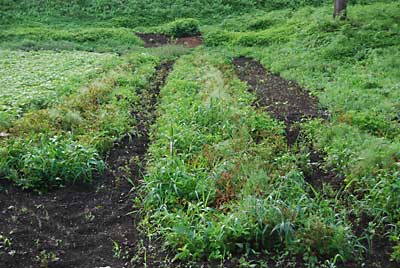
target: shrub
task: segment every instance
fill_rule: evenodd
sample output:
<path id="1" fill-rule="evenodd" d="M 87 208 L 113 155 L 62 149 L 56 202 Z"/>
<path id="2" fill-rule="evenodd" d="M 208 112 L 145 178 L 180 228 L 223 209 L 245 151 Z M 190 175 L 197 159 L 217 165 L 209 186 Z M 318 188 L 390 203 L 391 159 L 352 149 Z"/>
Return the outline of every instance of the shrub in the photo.
<path id="1" fill-rule="evenodd" d="M 171 35 L 178 38 L 181 37 L 195 36 L 200 34 L 199 23 L 196 19 L 192 19 L 188 18 L 190 19 L 183 19 L 175 20 L 175 21 L 168 24 L 166 32 Z"/>

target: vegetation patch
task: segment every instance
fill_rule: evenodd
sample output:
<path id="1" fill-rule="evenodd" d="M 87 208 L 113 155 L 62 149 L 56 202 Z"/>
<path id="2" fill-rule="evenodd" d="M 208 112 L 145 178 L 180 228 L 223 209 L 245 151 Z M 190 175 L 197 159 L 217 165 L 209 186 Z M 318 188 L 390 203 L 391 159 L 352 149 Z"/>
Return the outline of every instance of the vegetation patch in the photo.
<path id="1" fill-rule="evenodd" d="M 165 32 L 172 36 L 177 38 L 184 37 L 195 36 L 200 34 L 200 28 L 199 21 L 198 21 L 194 19 L 180 19 L 174 21 L 170 23 L 165 26 Z"/>
<path id="2" fill-rule="evenodd" d="M 29 188 L 42 191 L 50 187 L 80 180 L 90 181 L 92 177 L 92 171 L 104 165 L 101 156 L 109 150 L 114 142 L 122 137 L 135 126 L 136 121 L 130 114 L 139 100 L 137 91 L 146 86 L 152 74 L 152 69 L 157 62 L 157 58 L 147 54 L 128 58 L 127 62 L 115 68 L 68 97 L 65 101 L 48 108 L 27 113 L 13 123 L 12 127 L 6 131 L 11 134 L 0 141 L 2 145 L 0 165 L 0 173 L 7 178 L 12 180 L 24 188 Z"/>
<path id="3" fill-rule="evenodd" d="M 292 256 L 299 254 L 307 256 L 307 262 L 317 262 L 319 258 L 334 258 L 338 254 L 344 258 L 351 258 L 351 254 L 357 245 L 344 217 L 344 211 L 339 207 L 332 209 L 325 201 L 311 198 L 307 192 L 307 185 L 302 174 L 296 166 L 296 159 L 288 152 L 284 138 L 284 126 L 273 120 L 265 113 L 253 109 L 250 104 L 254 99 L 243 84 L 233 77 L 233 70 L 223 64 L 223 60 L 214 54 L 197 54 L 180 59 L 166 86 L 161 92 L 160 115 L 154 128 L 153 143 L 149 149 L 152 157 L 146 181 L 147 198 L 145 207 L 149 212 L 149 219 L 159 234 L 165 237 L 168 245 L 177 251 L 176 259 L 225 259 L 239 253 L 246 254 L 262 252 L 273 259 L 273 255 L 266 253 L 287 251 Z M 228 71 L 223 74 L 218 68 Z"/>
<path id="4" fill-rule="evenodd" d="M 11 49 L 19 49 L 27 51 L 36 50 L 77 50 L 103 52 L 111 52 L 124 53 L 136 46 L 142 45 L 141 39 L 132 34 L 132 31 L 126 28 L 85 27 L 78 27 L 75 25 L 64 25 L 60 27 L 51 28 L 43 24 L 39 23 L 32 25 L 14 25 L 6 27 L 0 33 L 1 42 L 0 47 Z"/>
<path id="5" fill-rule="evenodd" d="M 344 21 L 332 21 L 330 7 L 301 9 L 279 19 L 280 23 L 278 27 L 250 27 L 251 20 L 244 20 L 233 30 L 230 25 L 236 19 L 228 20 L 219 27 L 211 27 L 205 34 L 205 43 L 211 46 L 228 46 L 231 51 L 223 50 L 227 58 L 244 55 L 251 56 L 260 60 L 268 68 L 286 78 L 298 81 L 320 99 L 322 105 L 328 108 L 332 122 L 327 125 L 319 120 L 303 125 L 304 132 L 300 135 L 302 154 L 313 154 L 307 148 L 313 148 L 322 153 L 325 164 L 313 168 L 325 171 L 320 175 L 329 175 L 331 171 L 345 182 L 342 190 L 336 188 L 336 193 L 344 196 L 337 201 L 348 207 L 348 217 L 352 222 L 353 228 L 364 232 L 355 232 L 367 250 L 367 256 L 359 262 L 371 265 L 375 262 L 380 262 L 378 256 L 384 254 L 392 255 L 392 260 L 396 258 L 398 246 L 394 246 L 388 253 L 379 252 L 373 245 L 391 244 L 387 240 L 398 241 L 398 209 L 394 204 L 388 189 L 396 189 L 400 177 L 398 176 L 399 127 L 397 119 L 398 94 L 398 72 L 400 64 L 395 56 L 399 46 L 397 24 L 399 5 L 394 3 L 388 4 L 379 3 L 367 6 L 355 6 L 350 9 L 349 19 Z M 260 41 L 243 43 L 250 35 L 257 39 L 259 33 Z M 362 215 L 368 215 L 369 223 L 360 226 Z M 270 42 L 259 45 L 263 40 L 265 33 Z M 396 268 L 396 264 L 388 262 L 382 265 Z M 291 29 L 295 22 L 298 30 L 294 33 Z M 290 33 L 283 39 L 279 38 L 283 32 Z M 373 34 L 382 35 L 378 40 L 374 40 Z M 311 171 L 313 167 L 311 162 L 306 164 Z M 281 17 L 281 13 L 271 12 L 270 16 L 277 14 Z M 330 187 L 324 186 L 326 192 L 331 191 Z M 386 15 L 380 16 L 381 11 Z"/>
<path id="6" fill-rule="evenodd" d="M 273 115 L 276 119 L 284 121 L 286 126 L 286 135 L 289 145 L 293 145 L 296 141 L 298 134 L 298 130 L 293 125 L 296 123 L 312 118 L 322 117 L 324 113 L 319 105 L 318 100 L 310 95 L 306 90 L 299 87 L 295 82 L 287 81 L 279 76 L 267 72 L 263 66 L 254 59 L 243 57 L 238 57 L 233 60 L 235 70 L 240 79 L 248 84 L 251 89 L 258 97 L 256 104 L 259 107 L 265 107 L 267 111 Z"/>
<path id="7" fill-rule="evenodd" d="M 0 239 L 0 259 L 3 267 L 28 267 L 33 265 L 40 267 L 104 266 L 123 267 L 130 263 L 137 234 L 131 231 L 135 228 L 134 222 L 138 217 L 131 218 L 132 200 L 136 194 L 131 188 L 139 184 L 140 177 L 145 168 L 145 155 L 148 143 L 148 127 L 154 119 L 154 108 L 156 104 L 159 87 L 162 87 L 169 72 L 172 67 L 172 62 L 158 64 L 157 60 L 153 59 L 157 67 L 146 71 L 153 74 L 147 84 L 136 91 L 141 100 L 134 101 L 131 116 L 136 118 L 136 127 L 123 139 L 115 143 L 113 147 L 107 154 L 106 165 L 107 167 L 103 175 L 96 172 L 94 181 L 90 184 L 79 183 L 42 195 L 38 195 L 33 192 L 26 192 L 0 179 L 0 209 L 2 213 L 2 221 Z M 59 155 L 45 155 L 38 156 L 44 160 L 55 159 L 55 165 L 72 159 L 71 155 L 79 155 L 79 148 L 70 146 L 67 139 L 58 139 L 65 146 L 69 146 L 72 151 L 65 147 L 60 149 L 70 155 L 70 159 L 56 159 Z M 32 173 L 37 170 L 34 166 L 28 168 Z M 77 170 L 70 168 L 66 170 L 79 174 Z M 51 165 L 42 170 L 51 171 Z M 32 157 L 37 156 L 36 152 L 30 152 Z M 14 232 L 22 228 L 24 232 Z M 139 70 L 138 65 L 135 70 Z M 57 143 L 55 147 L 60 147 Z"/>
<path id="8" fill-rule="evenodd" d="M 2 90 L 0 94 L 0 131 L 4 131 L 11 127 L 14 119 L 21 116 L 25 113 L 31 111 L 45 108 L 58 101 L 61 97 L 74 93 L 79 85 L 83 84 L 85 80 L 97 76 L 118 62 L 114 55 L 82 52 L 61 52 L 57 53 L 49 51 L 29 52 L 2 50 L 0 52 L 0 75 Z"/>

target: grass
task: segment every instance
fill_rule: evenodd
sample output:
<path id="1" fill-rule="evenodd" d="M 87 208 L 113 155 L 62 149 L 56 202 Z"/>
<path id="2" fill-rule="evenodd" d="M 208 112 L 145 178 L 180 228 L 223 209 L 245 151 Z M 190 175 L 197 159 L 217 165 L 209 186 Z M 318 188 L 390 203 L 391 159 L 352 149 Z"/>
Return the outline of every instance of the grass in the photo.
<path id="1" fill-rule="evenodd" d="M 148 33 L 159 33 L 171 36 L 177 38 L 195 36 L 201 35 L 200 23 L 197 19 L 189 18 L 185 18 L 183 19 L 178 19 L 171 22 L 151 27 L 142 27 L 144 26 L 135 27 L 135 32 Z"/>
<path id="2" fill-rule="evenodd" d="M 66 2 L 58 2 L 43 0 L 37 0 L 34 2 L 26 0 L 20 0 L 16 1 L 8 0 L 4 0 L 0 5 L 3 15 L 0 19 L 0 23 L 35 21 L 40 21 L 51 24 L 73 20 L 77 21 L 81 24 L 104 24 L 112 26 L 133 28 L 139 26 L 154 26 L 169 22 L 181 18 L 195 18 L 200 20 L 204 24 L 213 24 L 220 21 L 229 16 L 241 15 L 245 13 L 251 13 L 261 10 L 272 10 L 289 8 L 294 9 L 306 6 L 320 6 L 327 3 L 331 4 L 331 1 L 325 0 L 321 1 L 317 0 L 258 0 L 216 1 L 198 0 L 190 2 L 183 0 L 166 0 L 144 1 L 130 0 L 122 1 L 114 0 L 110 1 Z M 389 2 L 392 0 L 353 0 L 349 4 L 368 4 L 376 2 Z"/>
<path id="3" fill-rule="evenodd" d="M 5 26 L 0 32 L 0 37 L 2 40 L 0 47 L 11 49 L 19 49 L 28 51 L 35 50 L 78 50 L 94 52 L 115 52 L 120 54 L 125 53 L 135 47 L 142 45 L 142 41 L 137 37 L 127 28 L 116 28 L 96 26 L 88 26 L 84 27 L 70 23 L 61 25 L 57 27 L 49 27 L 45 24 L 41 23 L 27 23 L 22 25 L 18 24 Z"/>
<path id="4" fill-rule="evenodd" d="M 289 2 L 281 0 L 257 1 L 235 1 L 231 2 L 198 0 L 190 3 L 184 0 L 174 1 L 160 1 L 143 2 L 132 0 L 123 2 L 114 0 L 110 1 L 82 2 L 78 3 L 71 2 L 61 2 L 41 1 L 40 4 L 24 0 L 14 1 L 7 0 L 2 2 L 0 7 L 4 12 L 3 20 L 7 22 L 12 21 L 24 21 L 26 18 L 45 21 L 59 21 L 60 19 L 71 18 L 85 21 L 108 22 L 115 26 L 131 27 L 156 25 L 172 21 L 178 18 L 188 18 L 186 17 L 200 18 L 204 21 L 213 21 L 220 20 L 221 16 L 225 16 L 245 12 L 253 11 L 259 8 L 265 8 L 272 9 L 281 8 L 289 5 L 294 8 L 304 5 L 313 4 L 318 5 L 321 1 L 309 0 L 297 0 Z"/>
<path id="5" fill-rule="evenodd" d="M 248 19 L 239 20 L 235 31 L 231 31 L 233 20 L 225 21 L 219 28 L 209 28 L 205 38 L 206 43 L 211 46 L 215 43 L 228 45 L 236 49 L 236 54 L 245 54 L 253 56 L 259 59 L 274 72 L 281 73 L 284 77 L 298 81 L 318 96 L 323 106 L 328 108 L 337 120 L 344 121 L 372 134 L 389 138 L 398 138 L 399 123 L 395 120 L 398 116 L 398 103 L 399 95 L 398 86 L 399 68 L 398 53 L 400 44 L 398 19 L 400 5 L 394 4 L 378 4 L 367 6 L 354 6 L 349 11 L 349 21 L 332 21 L 330 7 L 316 8 L 305 8 L 295 12 L 287 11 L 280 11 L 269 13 Z M 251 44 L 251 48 L 238 49 L 238 46 L 246 47 Z M 257 31 L 252 30 L 257 25 Z M 307 15 L 309 20 L 303 19 Z"/>

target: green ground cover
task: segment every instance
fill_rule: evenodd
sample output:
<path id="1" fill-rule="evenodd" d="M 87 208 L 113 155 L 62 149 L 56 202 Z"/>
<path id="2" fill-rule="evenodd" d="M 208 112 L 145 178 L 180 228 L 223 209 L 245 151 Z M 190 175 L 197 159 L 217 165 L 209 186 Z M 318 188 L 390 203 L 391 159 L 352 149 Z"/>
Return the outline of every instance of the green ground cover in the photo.
<path id="1" fill-rule="evenodd" d="M 3 0 L 0 6 L 0 11 L 4 11 L 0 19 L 0 23 L 40 21 L 48 23 L 57 23 L 74 20 L 82 24 L 90 24 L 97 23 L 121 27 L 153 26 L 172 21 L 179 18 L 196 18 L 201 20 L 203 24 L 211 24 L 222 20 L 229 16 L 255 12 L 259 10 L 272 10 L 288 8 L 295 9 L 304 6 L 320 6 L 332 2 L 328 0 L 233 0 L 228 1 L 220 0 L 215 1 L 201 0 L 190 1 L 182 0 L 156 0 L 150 1 L 128 0 L 122 1 L 118 0 L 80 1 L 60 1 L 38 0 L 33 1 L 25 0 Z M 351 0 L 349 4 L 369 4 L 375 2 L 391 2 L 391 0 Z"/>
<path id="2" fill-rule="evenodd" d="M 398 231 L 400 206 L 398 202 L 400 177 L 399 155 L 400 151 L 400 128 L 399 119 L 400 91 L 399 68 L 400 34 L 399 21 L 400 7 L 399 3 L 383 4 L 379 3 L 367 6 L 354 6 L 349 9 L 349 19 L 345 21 L 332 21 L 330 7 L 314 8 L 305 8 L 295 12 L 288 10 L 279 11 L 224 21 L 219 27 L 208 27 L 205 40 L 209 46 L 217 45 L 216 51 L 221 51 L 220 45 L 230 47 L 222 50 L 227 59 L 241 55 L 252 56 L 260 60 L 269 69 L 282 75 L 287 79 L 296 80 L 318 97 L 323 107 L 328 108 L 330 115 L 330 122 L 314 122 L 303 125 L 303 138 L 299 142 L 318 149 L 327 153 L 325 166 L 327 170 L 333 170 L 344 177 L 343 189 L 338 192 L 344 195 L 337 202 L 353 204 L 347 209 L 348 217 L 352 212 L 360 217 L 365 214 L 372 219 L 361 240 L 369 240 L 376 236 L 384 236 L 395 242 L 400 240 Z M 398 256 L 398 245 L 392 257 Z"/>
<path id="3" fill-rule="evenodd" d="M 29 111 L 44 108 L 58 100 L 61 96 L 70 94 L 77 90 L 75 89 L 86 80 L 97 75 L 114 64 L 116 60 L 114 55 L 110 54 L 104 54 L 80 52 L 56 52 L 48 51 L 26 52 L 20 51 L 0 50 L 0 85 L 1 89 L 0 96 L 0 130 L 3 130 L 13 122 L 11 121 Z"/>
<path id="4" fill-rule="evenodd" d="M 136 46 L 139 46 L 143 44 L 141 40 L 133 34 L 131 30 L 126 28 L 104 27 L 100 26 L 80 25 L 75 22 L 70 22 L 58 25 L 50 28 L 47 23 L 30 23 L 10 25 L 4 27 L 0 31 L 0 48 L 11 49 L 16 49 L 29 51 L 34 50 L 54 50 L 58 51 L 71 50 L 76 50 L 102 52 L 110 52 L 125 53 Z"/>
<path id="5" fill-rule="evenodd" d="M 335 119 L 348 123 L 377 136 L 388 138 L 396 138 L 399 134 L 399 106 L 400 92 L 399 75 L 400 27 L 399 22 L 400 6 L 397 2 L 390 4 L 377 4 L 366 6 L 353 6 L 349 11 L 349 19 L 343 22 L 331 20 L 331 7 L 315 8 L 305 8 L 295 12 L 287 10 L 261 14 L 257 16 L 227 20 L 218 27 L 208 27 L 205 40 L 208 45 L 227 45 L 238 54 L 250 55 L 259 59 L 271 70 L 281 74 L 286 78 L 298 81 L 318 96 L 323 106 L 328 108 Z"/>
<path id="6" fill-rule="evenodd" d="M 123 1 L 82 1 L 78 2 L 48 1 L 33 2 L 24 0 L 15 1 L 5 0 L 0 6 L 4 11 L 4 21 L 8 22 L 13 21 L 24 21 L 27 17 L 31 20 L 58 21 L 63 18 L 67 17 L 84 21 L 106 22 L 118 26 L 130 27 L 156 25 L 171 21 L 177 18 L 194 17 L 203 19 L 203 21 L 213 21 L 220 20 L 222 16 L 252 11 L 261 8 L 275 9 L 289 6 L 293 8 L 304 5 L 318 5 L 322 1 L 310 0 L 299 0 L 291 1 L 279 0 L 257 1 L 253 0 L 247 1 L 216 1 L 198 0 L 189 2 L 184 0 L 174 1 L 170 0 L 142 1 L 133 0 Z"/>

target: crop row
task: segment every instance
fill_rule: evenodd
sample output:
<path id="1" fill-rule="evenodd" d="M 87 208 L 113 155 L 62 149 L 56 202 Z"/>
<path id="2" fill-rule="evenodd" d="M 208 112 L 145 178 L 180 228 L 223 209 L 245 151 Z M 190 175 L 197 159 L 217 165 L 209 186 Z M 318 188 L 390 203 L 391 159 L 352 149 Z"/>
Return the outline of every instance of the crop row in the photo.
<path id="1" fill-rule="evenodd" d="M 71 94 L 61 102 L 45 109 L 35 110 L 27 113 L 19 119 L 14 121 L 8 132 L 9 136 L 0 140 L 0 174 L 24 188 L 30 188 L 38 191 L 42 191 L 52 187 L 79 180 L 90 181 L 94 171 L 101 171 L 104 167 L 103 156 L 111 147 L 114 141 L 119 139 L 127 133 L 135 134 L 135 120 L 131 113 L 134 109 L 138 109 L 139 93 L 143 87 L 147 86 L 150 78 L 154 72 L 154 66 L 158 63 L 158 58 L 145 54 L 126 58 L 125 62 L 115 67 L 79 90 Z"/>
<path id="2" fill-rule="evenodd" d="M 161 100 L 158 111 L 159 117 L 153 128 L 150 150 L 151 158 L 145 182 L 146 193 L 145 208 L 148 214 L 147 220 L 153 227 L 154 234 L 161 234 L 167 240 L 167 245 L 177 251 L 177 259 L 221 259 L 237 254 L 263 253 L 272 258 L 278 257 L 270 252 L 288 252 L 291 257 L 302 254 L 307 262 L 315 263 L 321 257 L 334 259 L 337 254 L 344 259 L 351 257 L 357 243 L 348 224 L 343 206 L 334 206 L 334 201 L 310 197 L 310 189 L 298 165 L 298 158 L 288 150 L 283 134 L 284 125 L 270 118 L 267 114 L 252 107 L 254 96 L 248 92 L 245 85 L 236 78 L 231 67 L 221 55 L 201 51 L 182 57 L 176 64 L 167 84 L 161 92 Z"/>

